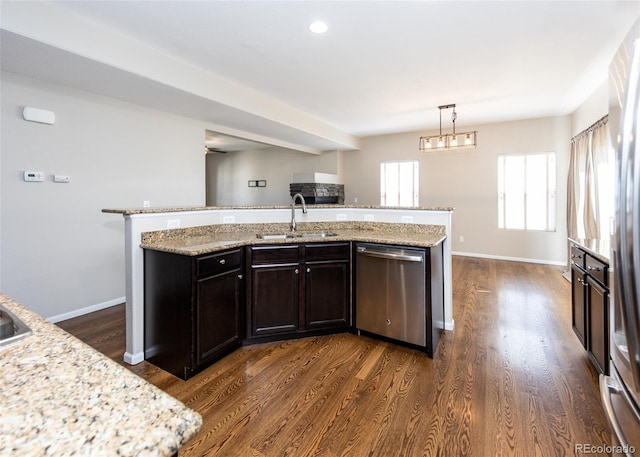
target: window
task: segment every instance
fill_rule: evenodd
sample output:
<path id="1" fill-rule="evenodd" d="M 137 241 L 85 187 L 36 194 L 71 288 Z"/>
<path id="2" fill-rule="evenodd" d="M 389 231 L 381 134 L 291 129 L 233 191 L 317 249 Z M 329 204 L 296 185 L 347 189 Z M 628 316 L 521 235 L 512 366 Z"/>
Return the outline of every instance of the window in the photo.
<path id="1" fill-rule="evenodd" d="M 401 162 L 382 162 L 380 168 L 381 202 L 381 206 L 418 206 L 419 182 L 419 170 L 418 161 L 403 161 Z"/>
<path id="2" fill-rule="evenodd" d="M 556 231 L 556 175 L 555 152 L 549 153 L 511 154 L 498 156 L 498 226 L 502 229 L 539 230 L 546 231 Z"/>

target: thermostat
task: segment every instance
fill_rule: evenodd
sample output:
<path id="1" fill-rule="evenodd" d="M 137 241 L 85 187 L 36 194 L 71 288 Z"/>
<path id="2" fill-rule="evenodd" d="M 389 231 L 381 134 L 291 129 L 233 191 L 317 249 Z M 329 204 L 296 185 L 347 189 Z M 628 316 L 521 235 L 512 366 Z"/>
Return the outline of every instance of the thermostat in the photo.
<path id="1" fill-rule="evenodd" d="M 39 171 L 24 171 L 23 178 L 24 176 L 24 181 L 29 182 L 42 182 L 44 178 L 44 176 L 43 172 Z"/>

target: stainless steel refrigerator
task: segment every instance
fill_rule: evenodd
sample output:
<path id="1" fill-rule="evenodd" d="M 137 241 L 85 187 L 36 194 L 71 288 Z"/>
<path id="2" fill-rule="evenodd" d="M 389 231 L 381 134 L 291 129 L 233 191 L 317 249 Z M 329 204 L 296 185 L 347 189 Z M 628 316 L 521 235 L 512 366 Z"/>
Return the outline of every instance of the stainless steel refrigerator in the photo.
<path id="1" fill-rule="evenodd" d="M 610 97 L 609 124 L 612 145 L 616 151 L 615 228 L 612 237 L 612 266 L 611 271 L 613 288 L 611 296 L 610 335 L 611 359 L 610 376 L 600 375 L 600 388 L 603 405 L 612 430 L 612 455 L 640 456 L 640 137 L 640 19 L 634 25 L 610 65 Z"/>

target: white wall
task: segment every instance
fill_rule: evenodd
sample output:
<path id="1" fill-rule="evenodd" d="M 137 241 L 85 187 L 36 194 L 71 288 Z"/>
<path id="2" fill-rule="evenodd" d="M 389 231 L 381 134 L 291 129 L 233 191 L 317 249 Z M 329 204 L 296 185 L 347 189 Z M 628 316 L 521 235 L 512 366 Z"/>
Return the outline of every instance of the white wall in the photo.
<path id="1" fill-rule="evenodd" d="M 69 317 L 79 311 L 113 304 L 125 296 L 124 253 L 124 225 L 120 216 L 100 213 L 103 208 L 140 207 L 145 199 L 153 206 L 185 206 L 203 205 L 205 196 L 204 184 L 203 123 L 3 72 L 0 76 L 2 117 L 0 151 L 1 193 L 0 208 L 2 216 L 0 230 L 0 290 L 46 317 Z M 23 121 L 20 113 L 25 105 L 54 111 L 57 117 L 54 126 Z M 45 173 L 44 183 L 25 183 L 22 178 L 23 170 L 37 170 Z M 57 184 L 52 181 L 53 173 L 71 176 L 70 184 Z"/>
<path id="2" fill-rule="evenodd" d="M 4 72 L 0 74 L 1 115 L 0 168 L 0 289 L 46 317 L 64 318 L 118 302 L 125 294 L 124 259 L 124 227 L 120 217 L 101 213 L 102 208 L 139 207 L 145 199 L 155 206 L 201 206 L 205 200 L 205 163 L 203 148 L 204 123 Z M 345 184 L 346 204 L 379 204 L 379 162 L 384 159 L 418 159 L 421 165 L 420 201 L 423 206 L 454 206 L 452 250 L 460 253 L 563 263 L 566 257 L 565 192 L 570 137 L 606 114 L 606 87 L 601 87 L 571 116 L 467 127 L 479 129 L 478 149 L 421 154 L 417 149 L 418 137 L 427 131 L 364 138 L 362 151 L 332 152 L 318 156 L 288 152 L 273 161 L 258 160 L 256 171 L 267 168 L 274 177 L 251 176 L 246 179 L 268 179 L 267 191 L 288 203 L 288 177 L 295 172 L 315 171 L 339 174 Z M 555 233 L 499 231 L 497 227 L 496 156 L 501 153 L 550 150 L 558 153 L 558 229 Z M 52 126 L 25 122 L 20 115 L 23 105 L 55 111 L 56 123 Z M 24 169 L 44 171 L 45 183 L 25 183 L 22 179 Z M 53 184 L 53 173 L 71 176 L 70 184 Z M 287 175 L 287 179 L 276 177 L 279 172 Z"/>
<path id="3" fill-rule="evenodd" d="M 469 150 L 458 150 L 423 153 L 418 150 L 419 136 L 430 132 L 414 132 L 363 138 L 361 151 L 343 152 L 346 204 L 352 204 L 357 197 L 357 204 L 372 205 L 379 204 L 379 163 L 385 160 L 418 160 L 420 165 L 420 206 L 454 206 L 452 250 L 456 253 L 563 264 L 566 258 L 566 178 L 570 147 L 570 116 L 557 117 L 475 126 L 464 126 L 463 130 L 479 130 L 478 148 Z M 508 153 L 550 152 L 557 152 L 557 230 L 553 232 L 536 232 L 497 229 L 497 155 Z"/>
<path id="4" fill-rule="evenodd" d="M 294 173 L 301 173 L 320 172 L 337 174 L 339 154 L 335 151 L 317 155 L 276 147 L 263 149 L 232 152 L 224 154 L 218 153 L 207 154 L 206 158 L 207 200 L 207 206 L 256 205 L 288 205 L 291 200 L 289 188 Z M 248 180 L 267 180 L 267 187 L 248 187 Z"/>
<path id="5" fill-rule="evenodd" d="M 571 117 L 571 135 L 572 137 L 589 127 L 608 113 L 609 109 L 609 88 L 608 81 L 605 81 L 575 110 Z"/>

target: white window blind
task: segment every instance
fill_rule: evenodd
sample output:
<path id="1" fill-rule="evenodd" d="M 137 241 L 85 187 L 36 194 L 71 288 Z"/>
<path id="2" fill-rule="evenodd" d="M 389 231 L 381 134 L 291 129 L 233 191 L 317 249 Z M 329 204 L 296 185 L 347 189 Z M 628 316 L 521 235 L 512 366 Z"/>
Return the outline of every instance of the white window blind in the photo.
<path id="1" fill-rule="evenodd" d="M 419 184 L 419 168 L 418 161 L 402 161 L 400 162 L 382 162 L 380 168 L 381 206 L 418 206 Z"/>
<path id="2" fill-rule="evenodd" d="M 556 227 L 556 161 L 554 152 L 547 153 L 509 154 L 498 156 L 498 228 L 505 229 L 555 231 Z"/>

